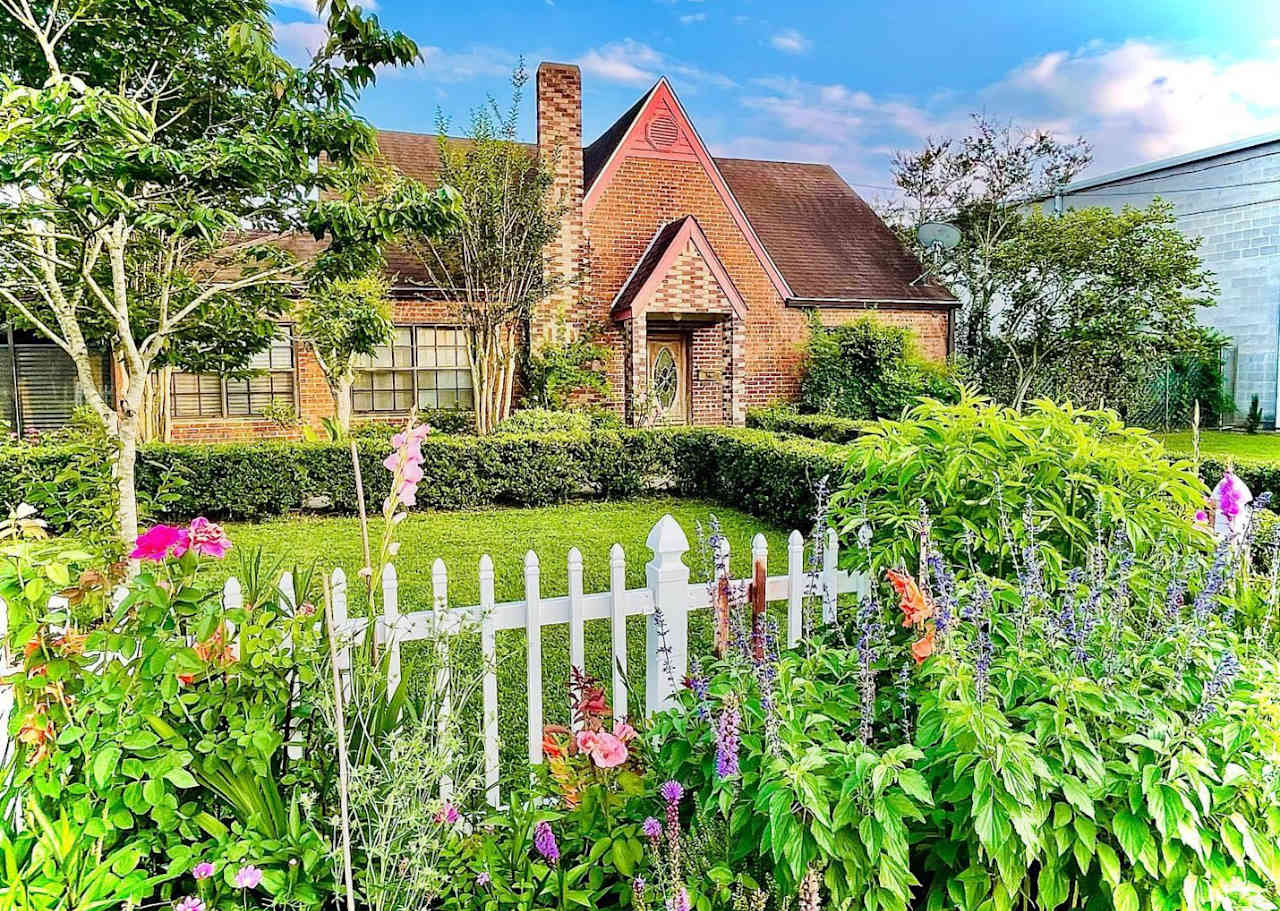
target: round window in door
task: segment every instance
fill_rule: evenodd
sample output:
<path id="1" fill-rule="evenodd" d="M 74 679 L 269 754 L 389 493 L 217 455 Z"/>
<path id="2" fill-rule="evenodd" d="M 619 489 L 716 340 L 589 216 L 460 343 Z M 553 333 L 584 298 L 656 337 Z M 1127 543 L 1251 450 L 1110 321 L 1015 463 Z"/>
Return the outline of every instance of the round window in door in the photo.
<path id="1" fill-rule="evenodd" d="M 654 395 L 663 412 L 670 412 L 679 395 L 679 371 L 671 347 L 663 345 L 658 352 L 653 364 L 652 375 L 652 382 Z"/>

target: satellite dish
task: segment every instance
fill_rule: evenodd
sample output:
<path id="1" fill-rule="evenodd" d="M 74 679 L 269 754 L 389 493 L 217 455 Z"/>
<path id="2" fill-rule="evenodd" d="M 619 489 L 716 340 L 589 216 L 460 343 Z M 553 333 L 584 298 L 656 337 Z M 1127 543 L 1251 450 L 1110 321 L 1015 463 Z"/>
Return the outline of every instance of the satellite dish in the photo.
<path id="1" fill-rule="evenodd" d="M 951 224 L 939 222 L 929 222 L 920 225 L 917 229 L 917 238 L 922 247 L 937 252 L 953 249 L 961 240 L 961 231 Z"/>

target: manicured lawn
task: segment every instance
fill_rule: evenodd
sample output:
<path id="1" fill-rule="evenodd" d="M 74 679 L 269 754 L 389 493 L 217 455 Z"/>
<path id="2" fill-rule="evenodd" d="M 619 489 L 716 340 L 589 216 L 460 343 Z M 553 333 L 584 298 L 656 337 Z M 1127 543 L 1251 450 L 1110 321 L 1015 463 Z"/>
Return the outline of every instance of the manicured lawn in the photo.
<path id="1" fill-rule="evenodd" d="M 1280 433 L 1268 432 L 1250 434 L 1222 431 L 1202 431 L 1200 437 L 1201 452 L 1205 454 L 1227 455 L 1253 459 L 1280 459 Z M 1192 450 L 1192 434 L 1188 431 L 1155 435 L 1165 443 L 1168 451 L 1179 454 L 1190 454 Z"/>
<path id="2" fill-rule="evenodd" d="M 530 548 L 540 556 L 542 596 L 567 595 L 567 553 L 575 545 L 583 554 L 585 592 L 608 590 L 608 552 L 613 543 L 621 543 L 626 551 L 628 588 L 644 587 L 644 565 L 651 556 L 644 542 L 652 526 L 668 511 L 680 522 L 690 539 L 691 549 L 686 558 L 694 582 L 707 578 L 698 553 L 695 524 L 715 514 L 730 542 L 734 578 L 749 576 L 751 538 L 759 531 L 768 539 L 770 574 L 786 571 L 786 532 L 746 514 L 711 503 L 670 498 L 649 498 L 616 502 L 594 502 L 535 509 L 497 509 L 458 512 L 414 513 L 400 525 L 401 550 L 395 562 L 400 580 L 400 608 L 403 613 L 431 607 L 431 566 L 440 556 L 449 570 L 449 603 L 455 607 L 478 603 L 477 563 L 484 552 L 493 558 L 497 601 L 523 599 L 523 560 Z M 365 613 L 365 599 L 356 574 L 362 562 L 358 520 L 348 518 L 294 518 L 257 524 L 234 524 L 226 526 L 241 558 L 259 544 L 268 555 L 289 555 L 290 565 L 342 566 L 352 582 L 349 598 L 352 614 Z M 521 630 L 498 633 L 499 720 L 504 777 L 519 773 L 527 735 L 525 641 Z M 546 723 L 567 723 L 568 628 L 561 625 L 543 628 L 543 680 Z M 608 622 L 588 622 L 586 636 L 587 670 L 607 684 L 611 676 Z M 635 689 L 643 691 L 645 618 L 632 616 L 628 622 L 629 670 Z M 458 680 L 475 681 L 480 664 L 476 637 L 464 637 L 455 657 Z M 423 686 L 431 675 L 424 672 L 425 644 L 405 645 L 405 674 L 411 685 Z M 691 655 L 707 651 L 709 624 L 706 611 L 691 615 Z M 224 574 L 240 573 L 236 552 L 218 568 Z M 370 533 L 377 542 L 381 523 L 374 523 Z M 478 725 L 477 706 L 468 711 Z"/>

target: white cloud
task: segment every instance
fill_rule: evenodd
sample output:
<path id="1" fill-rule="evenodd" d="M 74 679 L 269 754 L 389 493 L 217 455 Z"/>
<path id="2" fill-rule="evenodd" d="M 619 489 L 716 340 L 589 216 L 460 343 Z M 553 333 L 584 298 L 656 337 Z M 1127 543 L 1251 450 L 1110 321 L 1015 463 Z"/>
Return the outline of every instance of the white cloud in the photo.
<path id="1" fill-rule="evenodd" d="M 661 54 L 646 44 L 627 38 L 620 42 L 614 42 L 589 51 L 578 61 L 582 70 L 591 76 L 613 82 L 635 85 L 647 85 L 656 81 L 663 58 Z"/>
<path id="2" fill-rule="evenodd" d="M 276 43 L 277 51 L 284 58 L 296 64 L 303 65 L 308 62 L 314 54 L 327 41 L 327 30 L 325 25 L 313 20 L 284 23 L 278 21 L 273 24 L 273 31 Z"/>
<path id="3" fill-rule="evenodd" d="M 739 101 L 766 121 L 752 124 L 754 133 L 768 135 L 776 132 L 779 153 L 789 157 L 792 153 L 835 163 L 850 179 L 889 184 L 889 160 L 894 149 L 916 149 L 927 136 L 963 136 L 970 127 L 969 113 L 982 111 L 1028 128 L 1048 128 L 1064 138 L 1085 137 L 1094 147 L 1092 174 L 1211 146 L 1280 127 L 1280 47 L 1256 59 L 1231 61 L 1183 54 L 1152 42 L 1130 41 L 1116 46 L 1094 43 L 1074 51 L 1055 51 L 1030 59 L 987 86 L 968 92 L 947 92 L 928 97 L 877 96 L 853 86 L 780 77 L 754 79 Z"/>
<path id="4" fill-rule="evenodd" d="M 773 47 L 786 53 L 799 54 L 807 52 L 812 46 L 812 42 L 796 29 L 788 28 L 776 33 L 770 38 L 770 42 Z"/>
<path id="5" fill-rule="evenodd" d="M 688 25 L 693 23 L 705 21 L 707 17 L 706 13 L 701 13 L 680 15 L 679 19 L 680 23 Z"/>
<path id="6" fill-rule="evenodd" d="M 727 76 L 673 59 L 642 42 L 628 38 L 589 51 L 577 61 L 586 76 L 618 83 L 642 87 L 651 86 L 663 73 L 671 77 L 678 91 L 696 92 L 701 85 L 724 89 L 734 88 L 737 84 Z"/>

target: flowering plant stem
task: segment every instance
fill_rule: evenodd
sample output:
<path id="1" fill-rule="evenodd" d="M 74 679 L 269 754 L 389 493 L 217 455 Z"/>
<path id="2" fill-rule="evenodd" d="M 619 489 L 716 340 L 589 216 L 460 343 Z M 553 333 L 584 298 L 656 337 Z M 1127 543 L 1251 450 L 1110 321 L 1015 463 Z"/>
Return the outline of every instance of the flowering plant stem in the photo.
<path id="1" fill-rule="evenodd" d="M 339 781 L 340 815 L 347 911 L 355 911 L 349 813 L 349 776 L 342 679 L 338 661 L 337 645 L 332 612 L 332 598 L 329 580 L 325 577 L 323 583 L 325 617 L 333 678 L 335 722 L 339 765 Z"/>

